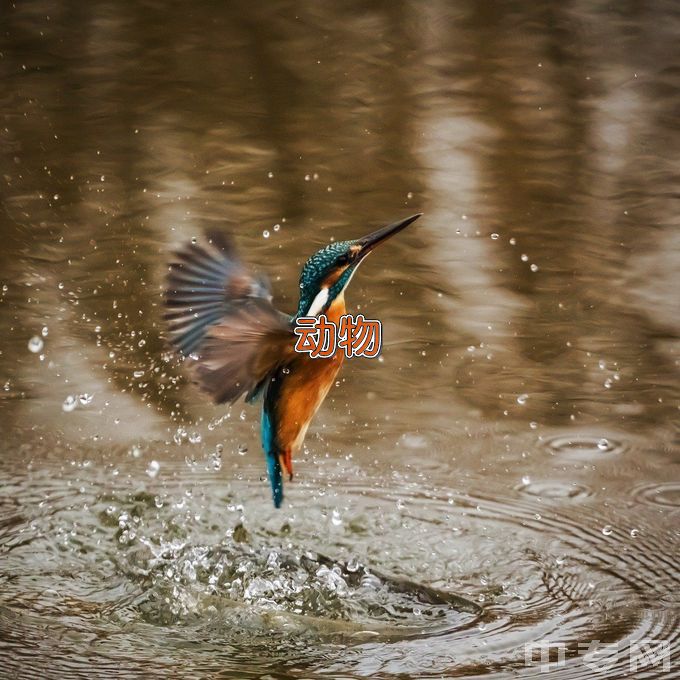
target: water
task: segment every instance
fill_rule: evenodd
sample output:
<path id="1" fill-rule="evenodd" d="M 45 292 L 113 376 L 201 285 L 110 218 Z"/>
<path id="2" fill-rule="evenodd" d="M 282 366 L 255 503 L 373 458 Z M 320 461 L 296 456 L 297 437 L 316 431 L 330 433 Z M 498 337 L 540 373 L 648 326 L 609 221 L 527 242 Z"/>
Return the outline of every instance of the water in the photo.
<path id="1" fill-rule="evenodd" d="M 556 678 L 623 677 L 644 639 L 667 640 L 672 667 L 638 661 L 635 677 L 668 678 L 680 667 L 678 537 L 680 482 L 677 165 L 680 74 L 675 57 L 680 15 L 674 2 L 638 5 L 453 2 L 365 4 L 229 3 L 225 7 L 102 2 L 67 7 L 29 0 L 4 9 L 0 41 L 2 184 L 0 272 L 0 675 L 72 677 L 149 677 L 318 678 L 545 677 L 539 664 L 526 661 L 527 646 L 539 640 L 552 644 Z M 170 251 L 208 228 L 230 228 L 247 260 L 270 275 L 280 309 L 295 309 L 299 267 L 315 249 L 420 210 L 426 215 L 366 261 L 347 294 L 351 310 L 383 320 L 385 341 L 381 361 L 349 360 L 310 430 L 282 511 L 273 510 L 259 447 L 257 409 L 215 407 L 203 401 L 162 339 L 161 288 Z"/>

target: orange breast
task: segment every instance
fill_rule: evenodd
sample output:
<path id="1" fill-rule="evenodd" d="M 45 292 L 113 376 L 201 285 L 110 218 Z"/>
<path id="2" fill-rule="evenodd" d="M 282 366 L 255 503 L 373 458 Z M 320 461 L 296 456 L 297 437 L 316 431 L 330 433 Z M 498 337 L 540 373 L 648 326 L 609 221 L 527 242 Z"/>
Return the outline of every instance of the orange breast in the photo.
<path id="1" fill-rule="evenodd" d="M 305 354 L 298 355 L 292 365 L 279 394 L 277 426 L 277 438 L 283 448 L 295 451 L 302 445 L 307 429 L 313 417 L 325 398 L 343 362 L 344 356 L 343 351 L 337 351 L 333 357 L 313 359 Z M 341 316 L 346 313 L 344 298 L 341 294 L 333 303 L 326 314 L 328 320 L 338 324 Z"/>

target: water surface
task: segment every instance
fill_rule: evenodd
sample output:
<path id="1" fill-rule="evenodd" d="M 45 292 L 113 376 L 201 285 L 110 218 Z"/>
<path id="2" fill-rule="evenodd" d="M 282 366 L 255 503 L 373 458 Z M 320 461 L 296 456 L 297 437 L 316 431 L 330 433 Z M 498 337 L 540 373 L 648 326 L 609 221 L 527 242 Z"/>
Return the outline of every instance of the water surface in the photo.
<path id="1" fill-rule="evenodd" d="M 556 678 L 623 677 L 644 639 L 667 641 L 674 673 L 679 665 L 678 534 L 680 499 L 678 137 L 680 11 L 675 3 L 517 2 L 227 3 L 221 6 L 145 1 L 72 3 L 29 0 L 3 7 L 0 41 L 2 189 L 0 276 L 0 675 L 27 677 L 148 677 L 303 678 L 544 677 L 540 663 L 526 663 L 527 644 L 551 643 Z M 211 406 L 197 392 L 163 340 L 162 285 L 172 248 L 212 227 L 231 231 L 251 266 L 269 274 L 280 309 L 295 310 L 299 269 L 308 256 L 332 239 L 355 238 L 389 221 L 422 210 L 426 216 L 375 253 L 354 278 L 347 297 L 350 309 L 383 320 L 385 341 L 381 360 L 350 360 L 309 432 L 282 510 L 273 510 L 258 440 L 257 408 Z M 635 677 L 671 677 L 661 664 L 639 662 Z"/>

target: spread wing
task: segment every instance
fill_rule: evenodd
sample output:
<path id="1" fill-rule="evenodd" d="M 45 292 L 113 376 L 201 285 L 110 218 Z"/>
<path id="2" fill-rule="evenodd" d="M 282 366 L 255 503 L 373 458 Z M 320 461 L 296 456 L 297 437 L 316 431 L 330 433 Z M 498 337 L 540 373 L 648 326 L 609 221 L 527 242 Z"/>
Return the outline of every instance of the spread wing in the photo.
<path id="1" fill-rule="evenodd" d="M 230 238 L 221 233 L 210 233 L 205 244 L 189 243 L 175 254 L 176 259 L 170 264 L 165 298 L 167 326 L 170 340 L 181 354 L 191 359 L 193 373 L 201 387 L 218 403 L 236 401 L 244 392 L 250 398 L 256 395 L 269 374 L 293 355 L 294 338 L 290 318 L 274 309 L 269 287 L 265 279 L 251 275 L 240 260 Z"/>

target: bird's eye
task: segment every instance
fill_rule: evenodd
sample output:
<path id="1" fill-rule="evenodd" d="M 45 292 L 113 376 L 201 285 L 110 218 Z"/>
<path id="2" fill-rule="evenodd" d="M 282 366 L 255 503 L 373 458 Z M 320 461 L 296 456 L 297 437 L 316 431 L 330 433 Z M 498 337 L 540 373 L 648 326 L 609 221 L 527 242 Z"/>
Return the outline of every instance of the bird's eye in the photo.
<path id="1" fill-rule="evenodd" d="M 350 259 L 349 254 L 346 253 L 339 256 L 336 261 L 337 265 L 342 266 L 347 265 L 350 261 Z"/>

